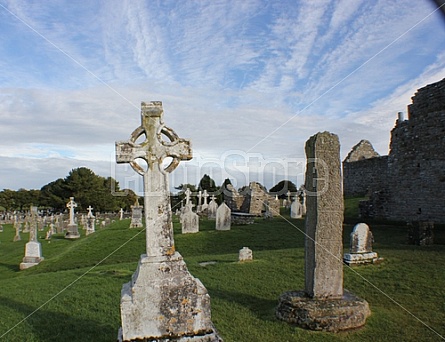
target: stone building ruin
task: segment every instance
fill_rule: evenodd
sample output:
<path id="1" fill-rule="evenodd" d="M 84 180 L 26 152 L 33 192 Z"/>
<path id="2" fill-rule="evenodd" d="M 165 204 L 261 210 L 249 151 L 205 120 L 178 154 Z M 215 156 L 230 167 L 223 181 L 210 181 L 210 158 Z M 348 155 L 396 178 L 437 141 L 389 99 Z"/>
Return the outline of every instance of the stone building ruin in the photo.
<path id="1" fill-rule="evenodd" d="M 401 112 L 391 132 L 390 153 L 386 156 L 378 156 L 368 141 L 362 141 L 356 145 L 343 162 L 344 196 L 366 196 L 370 199 L 360 202 L 360 212 L 362 217 L 367 217 L 399 221 L 432 221 L 445 224 L 445 79 L 426 86 L 418 90 L 412 98 L 412 104 L 407 106 L 408 119 L 405 121 Z"/>

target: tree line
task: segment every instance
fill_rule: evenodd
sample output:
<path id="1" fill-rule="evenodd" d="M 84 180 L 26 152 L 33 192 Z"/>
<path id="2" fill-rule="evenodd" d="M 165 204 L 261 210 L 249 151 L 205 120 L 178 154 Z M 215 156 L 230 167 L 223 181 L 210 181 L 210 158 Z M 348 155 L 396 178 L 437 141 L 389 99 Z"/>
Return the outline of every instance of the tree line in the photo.
<path id="1" fill-rule="evenodd" d="M 20 210 L 18 211 L 28 210 L 31 205 L 54 212 L 64 212 L 70 197 L 74 197 L 78 206 L 76 210 L 83 211 L 90 205 L 98 212 L 115 212 L 122 208 L 128 211 L 138 197 L 131 189 L 120 190 L 118 182 L 111 177 L 104 177 L 96 175 L 93 171 L 85 167 L 81 167 L 71 170 L 65 178 L 60 178 L 43 186 L 40 190 L 28 190 L 24 189 L 14 190 L 5 189 L 0 192 L 0 206 L 9 211 Z M 191 199 L 193 203 L 197 202 L 196 193 L 206 190 L 209 195 L 215 195 L 218 203 L 222 203 L 227 192 L 227 186 L 231 183 L 230 179 L 226 179 L 221 186 L 217 186 L 215 182 L 209 175 L 205 174 L 201 179 L 198 185 L 184 184 L 175 187 L 179 192 L 171 197 L 172 208 L 176 208 L 185 197 L 185 192 L 188 187 L 194 195 Z M 283 180 L 269 190 L 272 195 L 276 195 L 280 198 L 286 198 L 287 191 L 296 192 L 297 188 L 291 181 Z M 248 189 L 248 185 L 238 189 L 243 196 Z M 125 194 L 124 196 L 116 196 L 116 193 Z M 144 200 L 140 199 L 141 205 Z"/>
<path id="2" fill-rule="evenodd" d="M 91 205 L 95 211 L 102 212 L 112 212 L 117 211 L 121 208 L 129 210 L 136 200 L 137 196 L 132 190 L 128 189 L 123 190 L 126 196 L 115 196 L 112 192 L 120 192 L 119 183 L 111 177 L 104 177 L 96 175 L 93 171 L 85 167 L 80 167 L 70 171 L 67 177 L 58 179 L 45 185 L 39 190 L 32 190 L 20 189 L 17 191 L 6 189 L 0 192 L 0 206 L 9 211 L 19 210 L 20 211 L 27 210 L 31 205 L 54 212 L 63 212 L 70 197 L 74 197 L 78 206 L 76 210 L 85 211 L 87 207 Z"/>

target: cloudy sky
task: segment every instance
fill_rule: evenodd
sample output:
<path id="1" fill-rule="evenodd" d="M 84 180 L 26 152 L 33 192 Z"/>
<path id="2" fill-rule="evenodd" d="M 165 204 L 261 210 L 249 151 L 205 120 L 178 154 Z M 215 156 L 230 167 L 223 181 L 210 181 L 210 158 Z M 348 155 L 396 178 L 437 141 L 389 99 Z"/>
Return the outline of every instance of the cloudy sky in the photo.
<path id="1" fill-rule="evenodd" d="M 194 160 L 183 163 L 171 179 L 172 187 L 186 182 L 196 184 L 204 173 L 209 173 L 219 183 L 228 176 L 238 187 L 256 179 L 268 187 L 285 178 L 301 185 L 304 166 L 304 143 L 312 134 L 327 130 L 340 135 L 342 160 L 357 141 L 368 138 L 380 154 L 387 154 L 390 134 L 399 111 L 405 111 L 416 89 L 445 78 L 445 20 L 432 1 L 391 0 L 301 1 L 236 0 L 188 1 L 112 1 L 42 1 L 0 0 L 0 189 L 38 189 L 55 179 L 65 177 L 71 169 L 85 165 L 101 176 L 118 178 L 121 187 L 139 188 L 142 181 L 128 166 L 115 164 L 115 141 L 128 139 L 132 131 L 140 125 L 140 101 L 163 101 L 165 123 L 181 137 L 192 140 Z"/>

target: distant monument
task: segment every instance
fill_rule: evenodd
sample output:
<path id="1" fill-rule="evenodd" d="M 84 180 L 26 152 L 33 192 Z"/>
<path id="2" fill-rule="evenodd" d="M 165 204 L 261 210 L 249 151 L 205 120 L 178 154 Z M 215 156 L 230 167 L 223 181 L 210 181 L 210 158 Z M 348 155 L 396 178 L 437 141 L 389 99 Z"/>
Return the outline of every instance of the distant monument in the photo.
<path id="1" fill-rule="evenodd" d="M 88 212 L 86 220 L 86 236 L 95 232 L 95 217 L 92 212 L 93 208 L 92 209 L 91 205 L 87 208 Z"/>
<path id="2" fill-rule="evenodd" d="M 37 207 L 31 206 L 30 210 L 31 212 L 30 223 L 29 242 L 25 246 L 25 256 L 20 264 L 20 270 L 26 269 L 38 265 L 44 259 L 42 255 L 42 250 L 40 242 L 38 242 L 37 237 L 37 218 L 38 216 L 37 211 Z"/>
<path id="3" fill-rule="evenodd" d="M 216 225 L 215 229 L 218 230 L 230 230 L 231 228 L 231 209 L 227 206 L 225 202 L 223 202 L 218 208 L 216 212 Z"/>
<path id="4" fill-rule="evenodd" d="M 143 227 L 142 218 L 142 212 L 143 208 L 144 207 L 140 206 L 137 196 L 135 202 L 131 207 L 132 212 L 131 217 L 130 228 L 139 228 Z"/>
<path id="5" fill-rule="evenodd" d="M 367 302 L 343 290 L 342 235 L 343 213 L 343 199 L 340 169 L 340 147 L 338 137 L 328 132 L 313 135 L 306 143 L 307 164 L 306 168 L 305 187 L 307 191 L 307 204 L 305 248 L 305 291 L 289 291 L 281 295 L 276 313 L 279 319 L 313 330 L 318 330 L 334 332 L 361 327 L 365 324 L 367 318 L 371 313 Z"/>
<path id="6" fill-rule="evenodd" d="M 74 197 L 70 197 L 70 201 L 68 202 L 66 206 L 69 210 L 69 223 L 67 227 L 67 233 L 65 234 L 65 238 L 70 239 L 75 239 L 80 238 L 80 235 L 78 229 L 78 225 L 75 223 L 74 218 L 75 217 L 74 212 L 74 208 L 76 208 L 78 204 L 74 202 Z"/>
<path id="7" fill-rule="evenodd" d="M 191 160 L 192 154 L 189 141 L 179 138 L 173 130 L 163 124 L 163 110 L 161 101 L 141 104 L 141 125 L 133 132 L 129 141 L 116 143 L 116 159 L 118 163 L 129 163 L 136 172 L 144 177 L 144 201 L 146 232 L 146 254 L 141 255 L 137 269 L 129 283 L 124 284 L 121 294 L 121 316 L 122 326 L 119 333 L 119 341 L 180 341 L 207 342 L 220 341 L 211 320 L 210 299 L 206 289 L 201 282 L 190 274 L 182 257 L 175 249 L 169 195 L 168 174 L 176 168 L 181 160 Z M 135 160 L 140 157 L 147 162 L 148 166 L 145 170 Z M 162 166 L 162 160 L 170 156 L 173 160 L 166 168 Z M 145 138 L 144 142 L 136 143 L 141 136 Z M 170 142 L 162 139 L 163 134 Z"/>

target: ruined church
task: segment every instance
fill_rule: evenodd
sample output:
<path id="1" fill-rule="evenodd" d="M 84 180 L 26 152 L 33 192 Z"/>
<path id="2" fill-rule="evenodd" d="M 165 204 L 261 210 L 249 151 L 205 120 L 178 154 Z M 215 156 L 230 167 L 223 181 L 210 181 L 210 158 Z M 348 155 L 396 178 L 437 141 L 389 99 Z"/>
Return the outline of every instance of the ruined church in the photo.
<path id="1" fill-rule="evenodd" d="M 438 82 L 426 86 L 418 90 L 412 98 L 412 103 L 407 108 L 407 120 L 400 112 L 394 127 L 391 132 L 390 153 L 386 156 L 379 156 L 374 150 L 370 142 L 363 140 L 355 145 L 343 162 L 344 196 L 366 196 L 368 199 L 360 203 L 360 213 L 363 218 L 367 217 L 397 221 L 432 221 L 438 223 L 445 223 L 445 79 Z"/>

